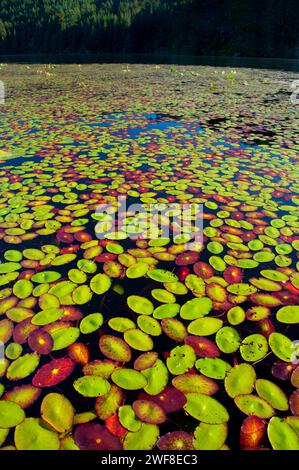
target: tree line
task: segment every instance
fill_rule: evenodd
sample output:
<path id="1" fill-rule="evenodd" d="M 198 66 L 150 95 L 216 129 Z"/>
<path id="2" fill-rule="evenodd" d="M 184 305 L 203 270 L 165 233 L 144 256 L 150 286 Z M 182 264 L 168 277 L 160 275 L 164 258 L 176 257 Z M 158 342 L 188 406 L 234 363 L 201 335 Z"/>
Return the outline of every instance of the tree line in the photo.
<path id="1" fill-rule="evenodd" d="M 68 52 L 85 53 L 122 53 L 133 52 L 198 54 L 203 55 L 226 55 L 268 57 L 299 57 L 299 0 L 0 0 L 0 54 L 42 53 L 64 53 Z"/>

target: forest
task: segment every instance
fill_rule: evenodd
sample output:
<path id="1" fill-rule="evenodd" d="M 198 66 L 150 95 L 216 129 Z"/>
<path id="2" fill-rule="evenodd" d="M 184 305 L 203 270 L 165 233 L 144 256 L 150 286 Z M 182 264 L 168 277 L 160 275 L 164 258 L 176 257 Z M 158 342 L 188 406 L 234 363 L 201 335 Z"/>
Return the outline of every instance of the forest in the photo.
<path id="1" fill-rule="evenodd" d="M 297 58 L 299 54 L 299 0 L 0 0 L 0 54 L 48 53 L 167 53 L 209 55 L 224 55 L 260 57 L 282 57 Z"/>

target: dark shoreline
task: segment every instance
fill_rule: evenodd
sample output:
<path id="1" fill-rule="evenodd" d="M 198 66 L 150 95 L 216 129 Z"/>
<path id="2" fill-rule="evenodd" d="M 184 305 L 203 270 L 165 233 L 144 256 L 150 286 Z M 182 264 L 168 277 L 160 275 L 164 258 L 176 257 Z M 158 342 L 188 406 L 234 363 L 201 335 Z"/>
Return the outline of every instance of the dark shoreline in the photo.
<path id="1" fill-rule="evenodd" d="M 155 64 L 184 65 L 194 65 L 213 66 L 269 69 L 299 72 L 299 59 L 240 57 L 218 56 L 196 56 L 192 55 L 162 54 L 147 54 L 143 53 L 137 54 L 110 54 L 106 53 L 100 54 L 90 54 L 71 53 L 67 54 L 32 54 L 0 55 L 0 61 L 7 63 L 16 63 L 45 64 L 49 63 L 56 64 L 65 64 L 80 63 L 85 64 L 102 63 Z"/>

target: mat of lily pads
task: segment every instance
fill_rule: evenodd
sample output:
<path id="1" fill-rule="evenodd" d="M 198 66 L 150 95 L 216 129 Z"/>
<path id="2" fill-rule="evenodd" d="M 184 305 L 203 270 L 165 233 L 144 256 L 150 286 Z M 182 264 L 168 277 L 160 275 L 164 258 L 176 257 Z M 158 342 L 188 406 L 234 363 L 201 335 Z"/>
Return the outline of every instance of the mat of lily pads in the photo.
<path id="1" fill-rule="evenodd" d="M 0 361 L 0 448 L 11 450 L 151 450 L 299 449 L 299 331 L 299 260 L 298 106 L 292 104 L 290 83 L 297 78 L 293 73 L 267 70 L 141 65 L 0 65 L 0 78 L 5 85 L 6 100 L 0 107 L 0 339 L 5 358 Z M 113 231 L 102 240 L 96 237 L 97 205 L 106 203 L 116 207 L 118 196 L 127 196 L 132 203 L 203 203 L 203 243 L 187 249 L 182 238 L 145 239 L 146 224 L 141 225 L 140 240 L 118 239 Z"/>

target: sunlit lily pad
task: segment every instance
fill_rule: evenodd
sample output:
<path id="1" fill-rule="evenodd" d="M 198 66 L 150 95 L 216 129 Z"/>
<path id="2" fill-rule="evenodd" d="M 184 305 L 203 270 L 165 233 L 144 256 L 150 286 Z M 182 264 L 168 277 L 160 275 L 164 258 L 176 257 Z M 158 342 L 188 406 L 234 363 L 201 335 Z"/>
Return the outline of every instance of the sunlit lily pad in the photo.
<path id="1" fill-rule="evenodd" d="M 163 409 L 156 403 L 152 401 L 146 400 L 136 400 L 133 404 L 133 409 L 137 417 L 142 421 L 152 424 L 161 424 L 166 421 L 166 415 Z"/>
<path id="2" fill-rule="evenodd" d="M 128 297 L 127 302 L 130 309 L 139 314 L 147 315 L 151 315 L 154 311 L 154 307 L 151 301 L 144 297 L 139 296 L 135 295 L 131 295 L 133 296 Z"/>
<path id="3" fill-rule="evenodd" d="M 175 377 L 172 381 L 173 386 L 183 393 L 199 393 L 207 395 L 214 395 L 218 390 L 218 385 L 214 381 L 209 378 L 202 375 L 197 374 L 193 373 L 186 373 Z"/>
<path id="4" fill-rule="evenodd" d="M 235 398 L 239 395 L 246 395 L 252 393 L 255 384 L 256 378 L 256 374 L 254 368 L 250 364 L 242 363 L 231 368 L 226 375 L 224 384 L 226 391 L 231 398 Z"/>
<path id="5" fill-rule="evenodd" d="M 32 281 L 36 283 L 46 284 L 47 283 L 51 283 L 56 281 L 61 278 L 61 274 L 57 272 L 53 271 L 44 271 L 33 275 L 31 278 Z"/>
<path id="6" fill-rule="evenodd" d="M 279 309 L 276 315 L 278 321 L 282 323 L 291 324 L 295 324 L 299 323 L 299 306 L 295 305 L 289 305 L 283 307 Z"/>
<path id="7" fill-rule="evenodd" d="M 119 408 L 118 413 L 119 419 L 122 426 L 126 428 L 128 431 L 135 432 L 141 429 L 142 422 L 137 418 L 133 409 L 130 405 L 124 405 Z"/>
<path id="8" fill-rule="evenodd" d="M 128 390 L 136 390 L 144 388 L 147 384 L 147 378 L 139 372 L 132 369 L 120 368 L 113 372 L 111 377 L 113 382 L 118 386 L 123 389 Z"/>
<path id="9" fill-rule="evenodd" d="M 143 423 L 138 431 L 134 432 L 128 432 L 125 437 L 123 445 L 125 450 L 151 450 L 155 445 L 157 441 L 159 434 L 159 429 L 157 425 L 147 423 Z"/>
<path id="10" fill-rule="evenodd" d="M 25 418 L 25 414 L 23 410 L 20 405 L 14 402 L 5 400 L 0 400 L 0 427 L 5 429 L 14 427 L 20 424 Z"/>
<path id="11" fill-rule="evenodd" d="M 15 387 L 4 394 L 3 399 L 11 401 L 16 403 L 21 406 L 21 408 L 25 409 L 29 407 L 39 398 L 41 391 L 40 389 L 29 384 L 27 385 L 23 385 Z"/>
<path id="12" fill-rule="evenodd" d="M 227 411 L 225 407 L 218 401 L 210 396 L 197 393 L 186 393 L 187 402 L 184 408 L 186 412 L 199 421 L 209 424 L 220 424 L 225 423 L 229 420 L 229 416 Z"/>
<path id="13" fill-rule="evenodd" d="M 81 333 L 86 334 L 88 334 L 92 333 L 100 328 L 103 323 L 103 315 L 100 313 L 94 313 L 88 315 L 81 320 L 80 325 L 80 329 Z"/>
<path id="14" fill-rule="evenodd" d="M 277 385 L 270 381 L 265 379 L 257 379 L 255 385 L 256 390 L 259 396 L 265 400 L 272 405 L 272 407 L 278 410 L 282 411 L 286 411 L 289 407 L 287 398 L 284 392 Z"/>
<path id="15" fill-rule="evenodd" d="M 292 428 L 284 419 L 277 417 L 272 417 L 269 423 L 268 428 L 268 437 L 273 449 L 276 450 L 299 450 L 299 438 L 296 432 Z"/>
<path id="16" fill-rule="evenodd" d="M 6 375 L 8 379 L 14 381 L 21 380 L 27 377 L 32 374 L 39 364 L 40 359 L 38 354 L 34 353 L 29 353 L 20 357 L 11 363 L 8 368 Z"/>
<path id="17" fill-rule="evenodd" d="M 115 414 L 124 400 L 124 392 L 120 388 L 115 385 L 111 385 L 111 387 L 107 394 L 103 395 L 104 396 L 97 397 L 95 406 L 96 414 L 101 420 L 105 420 L 109 418 Z"/>
<path id="18" fill-rule="evenodd" d="M 198 370 L 207 377 L 220 380 L 225 378 L 228 372 L 231 368 L 230 364 L 220 358 L 208 357 L 196 360 L 195 366 L 197 370 Z"/>
<path id="19" fill-rule="evenodd" d="M 127 344 L 132 348 L 139 351 L 148 351 L 152 350 L 153 346 L 153 342 L 150 336 L 146 333 L 138 329 L 129 329 L 124 332 L 124 339 Z"/>
<path id="20" fill-rule="evenodd" d="M 283 361 L 287 362 L 291 362 L 291 358 L 293 351 L 292 345 L 292 341 L 286 336 L 280 333 L 276 332 L 275 332 L 270 335 L 269 340 L 269 345 L 272 351 L 277 357 Z"/>
<path id="21" fill-rule="evenodd" d="M 194 445 L 195 449 L 200 450 L 219 450 L 224 444 L 226 440 L 227 434 L 227 427 L 226 423 L 220 424 L 212 424 L 200 423 L 197 427 L 194 432 Z"/>
<path id="22" fill-rule="evenodd" d="M 79 328 L 73 327 L 67 327 L 65 328 L 59 328 L 51 333 L 51 336 L 53 340 L 53 351 L 55 351 L 67 348 L 67 347 L 75 342 L 78 338 L 80 334 L 80 332 Z"/>
<path id="23" fill-rule="evenodd" d="M 109 290 L 111 286 L 111 279 L 105 274 L 100 273 L 95 276 L 91 279 L 90 285 L 90 289 L 95 293 L 98 295 L 102 295 L 103 294 Z"/>
<path id="24" fill-rule="evenodd" d="M 77 392 L 85 397 L 96 397 L 106 395 L 110 389 L 110 385 L 108 381 L 99 376 L 91 375 L 83 376 L 75 380 L 73 384 L 74 387 Z"/>
<path id="25" fill-rule="evenodd" d="M 187 329 L 188 333 L 199 336 L 209 336 L 215 334 L 222 327 L 223 323 L 222 319 L 203 317 L 205 318 L 200 318 L 191 322 L 188 326 Z"/>
<path id="26" fill-rule="evenodd" d="M 72 429 L 74 414 L 74 410 L 72 405 L 70 401 L 63 395 L 56 393 L 50 393 L 45 396 L 41 404 L 41 417 L 51 428 L 60 433 L 68 432 Z"/>
<path id="27" fill-rule="evenodd" d="M 165 388 L 168 382 L 168 376 L 169 378 L 168 370 L 166 366 L 162 360 L 158 359 L 153 366 L 150 367 L 141 371 L 142 375 L 146 378 L 147 382 L 144 387 L 144 391 L 150 395 L 157 395 L 162 392 Z"/>
<path id="28" fill-rule="evenodd" d="M 238 332 L 235 328 L 227 326 L 225 326 L 218 330 L 216 336 L 216 343 L 219 349 L 223 352 L 228 354 L 237 351 L 240 345 L 240 343 L 241 339 Z"/>
<path id="29" fill-rule="evenodd" d="M 193 348 L 187 345 L 182 346 L 178 346 L 171 351 L 170 355 L 167 359 L 166 363 L 169 370 L 173 375 L 179 375 L 183 374 L 193 367 L 196 359 L 196 356 Z"/>
<path id="30" fill-rule="evenodd" d="M 208 315 L 212 308 L 212 301 L 207 297 L 203 297 L 199 298 L 196 298 L 188 301 L 181 307 L 180 314 L 181 317 L 186 320 L 194 320 L 202 317 L 206 315 Z"/>
<path id="31" fill-rule="evenodd" d="M 271 418 L 275 413 L 275 412 L 271 405 L 263 399 L 257 396 L 249 394 L 242 394 L 244 395 L 239 395 L 235 398 L 235 402 L 237 406 L 241 411 L 247 415 L 252 416 L 250 415 L 256 416 L 263 419 Z"/>
<path id="32" fill-rule="evenodd" d="M 19 450 L 58 450 L 60 446 L 58 435 L 55 431 L 49 430 L 41 420 L 37 418 L 26 418 L 23 422 L 16 427 L 15 432 L 14 438 L 16 447 Z"/>
<path id="33" fill-rule="evenodd" d="M 254 362 L 259 360 L 263 358 L 267 354 L 268 350 L 268 344 L 267 340 L 263 335 L 259 334 L 254 334 L 248 336 L 242 340 L 240 347 L 240 353 L 243 359 L 249 362 Z"/>

